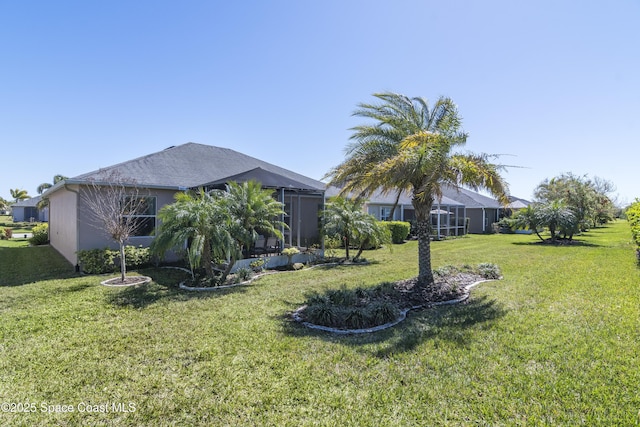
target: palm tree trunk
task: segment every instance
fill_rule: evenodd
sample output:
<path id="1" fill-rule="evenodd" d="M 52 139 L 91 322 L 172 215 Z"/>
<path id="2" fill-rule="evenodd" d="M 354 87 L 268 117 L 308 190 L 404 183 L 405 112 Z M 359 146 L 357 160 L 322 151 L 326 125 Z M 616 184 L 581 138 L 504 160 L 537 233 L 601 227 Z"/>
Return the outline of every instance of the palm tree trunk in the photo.
<path id="1" fill-rule="evenodd" d="M 416 217 L 415 224 L 418 240 L 418 265 L 419 269 L 418 276 L 418 284 L 425 287 L 433 284 L 434 280 L 431 265 L 430 238 L 431 231 L 430 212 L 433 201 L 430 199 L 422 201 L 414 197 L 412 203 L 414 207 Z"/>
<path id="2" fill-rule="evenodd" d="M 211 245 L 209 239 L 205 239 L 204 245 L 202 252 L 202 263 L 204 263 L 204 267 L 206 274 L 208 278 L 213 279 L 214 273 L 212 264 Z"/>

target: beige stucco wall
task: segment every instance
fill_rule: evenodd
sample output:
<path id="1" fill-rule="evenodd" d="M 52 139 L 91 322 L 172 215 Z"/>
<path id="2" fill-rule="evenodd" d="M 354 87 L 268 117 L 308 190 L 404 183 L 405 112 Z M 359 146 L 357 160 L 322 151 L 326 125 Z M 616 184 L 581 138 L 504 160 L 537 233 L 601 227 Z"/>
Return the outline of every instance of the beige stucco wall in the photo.
<path id="1" fill-rule="evenodd" d="M 77 262 L 77 258 L 75 253 L 77 249 L 78 234 L 77 221 L 77 194 L 73 191 L 78 191 L 78 186 L 70 186 L 67 188 L 62 188 L 49 196 L 49 234 L 50 244 L 60 253 L 74 266 Z"/>

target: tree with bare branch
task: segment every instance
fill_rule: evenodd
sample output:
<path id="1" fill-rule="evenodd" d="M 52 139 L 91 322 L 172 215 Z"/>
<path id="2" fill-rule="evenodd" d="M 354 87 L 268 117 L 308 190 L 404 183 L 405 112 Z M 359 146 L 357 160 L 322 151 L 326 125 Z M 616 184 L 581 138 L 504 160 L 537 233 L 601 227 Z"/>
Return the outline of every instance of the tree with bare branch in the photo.
<path id="1" fill-rule="evenodd" d="M 139 216 L 155 209 L 152 199 L 134 182 L 126 181 L 117 173 L 113 173 L 102 180 L 92 180 L 82 191 L 81 198 L 88 210 L 91 225 L 103 232 L 119 245 L 121 281 L 125 281 L 126 271 L 125 246 L 130 237 L 136 235 L 145 225 L 144 220 Z"/>

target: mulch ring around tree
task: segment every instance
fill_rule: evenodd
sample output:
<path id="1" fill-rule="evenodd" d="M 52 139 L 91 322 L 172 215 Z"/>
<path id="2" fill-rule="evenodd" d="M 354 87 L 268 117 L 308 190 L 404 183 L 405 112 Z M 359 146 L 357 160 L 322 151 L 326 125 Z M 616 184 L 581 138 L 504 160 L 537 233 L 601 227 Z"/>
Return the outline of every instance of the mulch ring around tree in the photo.
<path id="1" fill-rule="evenodd" d="M 147 276 L 126 276 L 124 281 L 121 280 L 121 277 L 118 277 L 105 280 L 101 282 L 101 285 L 113 287 L 123 287 L 140 285 L 148 283 L 153 279 Z"/>
<path id="2" fill-rule="evenodd" d="M 393 292 L 385 293 L 374 298 L 365 297 L 366 301 L 357 301 L 354 305 L 373 305 L 381 302 L 393 304 L 398 310 L 398 316 L 394 319 L 381 324 L 359 328 L 350 328 L 342 326 L 315 324 L 309 321 L 305 313 L 306 305 L 299 308 L 292 314 L 293 319 L 309 328 L 342 335 L 353 334 L 371 333 L 386 329 L 396 325 L 403 321 L 410 310 L 429 308 L 444 305 L 449 305 L 459 303 L 468 299 L 471 288 L 481 283 L 496 280 L 479 274 L 468 272 L 458 272 L 450 275 L 436 277 L 433 285 L 427 287 L 419 286 L 417 278 L 413 278 L 399 281 L 393 283 Z"/>

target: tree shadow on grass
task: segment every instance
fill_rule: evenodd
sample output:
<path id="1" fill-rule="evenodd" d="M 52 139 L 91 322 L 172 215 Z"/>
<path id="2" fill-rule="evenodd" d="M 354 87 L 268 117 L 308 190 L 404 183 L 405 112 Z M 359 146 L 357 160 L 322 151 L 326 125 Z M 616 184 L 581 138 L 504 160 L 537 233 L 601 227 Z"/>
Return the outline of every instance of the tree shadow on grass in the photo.
<path id="1" fill-rule="evenodd" d="M 424 342 L 432 340 L 441 340 L 454 343 L 459 346 L 466 347 L 473 341 L 474 327 L 481 324 L 487 324 L 504 316 L 507 312 L 503 305 L 486 296 L 473 297 L 461 304 L 424 309 L 410 311 L 404 321 L 394 326 L 384 330 L 372 333 L 348 335 L 342 335 L 310 329 L 293 320 L 290 313 L 281 317 L 284 333 L 296 337 L 305 337 L 314 336 L 326 341 L 338 343 L 349 346 L 359 347 L 366 351 L 366 345 L 377 344 L 374 356 L 381 358 L 385 358 L 393 354 L 411 351 Z"/>
<path id="2" fill-rule="evenodd" d="M 240 286 L 229 288 L 219 289 L 215 289 L 204 291 L 190 291 L 179 288 L 179 283 L 188 277 L 184 274 L 175 270 L 157 269 L 153 269 L 141 270 L 139 273 L 153 278 L 151 282 L 147 284 L 120 288 L 114 287 L 112 292 L 108 293 L 106 297 L 108 303 L 117 307 L 138 309 L 145 308 L 160 301 L 182 302 L 197 299 L 208 299 L 220 297 L 230 294 L 246 292 L 248 286 Z"/>
<path id="3" fill-rule="evenodd" d="M 552 243 L 546 240 L 544 242 L 539 240 L 534 241 L 522 242 L 523 241 L 515 242 L 511 242 L 512 245 L 525 246 L 555 247 L 560 248 L 583 247 L 602 247 L 602 245 L 593 243 L 578 239 L 575 239 L 569 242 L 563 242 Z"/>

